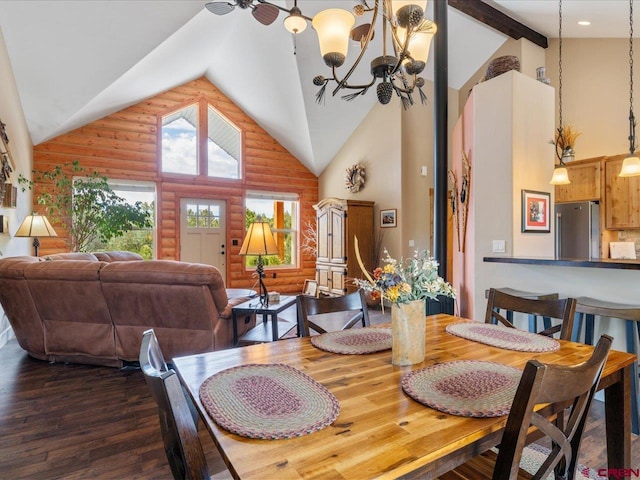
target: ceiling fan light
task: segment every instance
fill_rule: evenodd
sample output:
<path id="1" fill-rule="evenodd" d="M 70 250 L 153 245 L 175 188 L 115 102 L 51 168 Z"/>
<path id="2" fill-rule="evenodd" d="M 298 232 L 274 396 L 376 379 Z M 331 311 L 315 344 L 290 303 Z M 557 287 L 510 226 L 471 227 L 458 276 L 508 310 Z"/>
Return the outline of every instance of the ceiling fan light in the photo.
<path id="1" fill-rule="evenodd" d="M 624 159 L 622 167 L 618 177 L 629 177 L 636 176 L 640 175 L 640 158 L 636 157 L 635 154 L 631 154 Z"/>
<path id="2" fill-rule="evenodd" d="M 558 167 L 554 170 L 551 181 L 549 183 L 552 185 L 565 185 L 571 183 L 568 176 L 568 170 L 564 167 Z"/>
<path id="3" fill-rule="evenodd" d="M 302 32 L 306 29 L 307 25 L 306 21 L 301 15 L 301 11 L 296 5 L 290 10 L 290 14 L 284 19 L 284 26 L 289 32 L 293 34 L 297 34 Z"/>
<path id="4" fill-rule="evenodd" d="M 326 64 L 331 67 L 337 67 L 341 65 L 346 57 L 348 49 L 348 44 L 350 31 L 355 22 L 355 17 L 350 12 L 340 9 L 327 9 L 316 14 L 313 19 L 312 24 L 317 33 L 321 52 Z"/>

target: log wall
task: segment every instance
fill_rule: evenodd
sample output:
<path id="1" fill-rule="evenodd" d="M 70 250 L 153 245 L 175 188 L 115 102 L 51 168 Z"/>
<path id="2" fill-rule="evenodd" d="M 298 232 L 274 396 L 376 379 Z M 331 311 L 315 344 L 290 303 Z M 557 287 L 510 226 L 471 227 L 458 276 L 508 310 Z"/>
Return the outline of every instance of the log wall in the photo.
<path id="1" fill-rule="evenodd" d="M 34 170 L 48 170 L 57 164 L 69 163 L 76 160 L 88 171 L 97 171 L 112 179 L 138 180 L 155 182 L 157 191 L 156 254 L 159 259 L 180 259 L 180 232 L 179 211 L 181 198 L 202 198 L 226 201 L 227 229 L 227 287 L 244 288 L 253 285 L 252 270 L 245 271 L 243 260 L 238 254 L 244 235 L 244 198 L 247 190 L 263 190 L 296 193 L 300 196 L 301 227 L 308 221 L 315 222 L 315 212 L 312 207 L 318 200 L 318 178 L 204 77 L 203 77 L 146 100 L 34 147 Z M 242 130 L 243 140 L 243 179 L 235 180 L 165 174 L 160 171 L 159 120 L 163 114 L 204 97 L 210 104 Z M 301 265 L 297 268 L 267 271 L 269 289 L 284 292 L 301 292 L 305 279 L 315 278 L 315 259 L 301 252 Z M 41 255 L 67 251 L 64 229 L 57 225 L 58 239 L 41 239 Z M 38 185 L 35 192 L 46 186 Z M 238 245 L 233 245 L 233 240 L 238 240 Z"/>

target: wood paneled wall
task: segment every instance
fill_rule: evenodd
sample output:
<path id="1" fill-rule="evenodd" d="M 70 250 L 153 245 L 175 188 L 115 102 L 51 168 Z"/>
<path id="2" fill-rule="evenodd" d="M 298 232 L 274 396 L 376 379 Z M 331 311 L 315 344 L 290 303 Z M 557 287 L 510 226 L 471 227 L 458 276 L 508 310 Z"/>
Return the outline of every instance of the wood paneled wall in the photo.
<path id="1" fill-rule="evenodd" d="M 305 225 L 307 221 L 315 222 L 315 212 L 312 207 L 318 200 L 318 178 L 303 165 L 228 98 L 203 77 L 151 98 L 34 147 L 34 170 L 49 170 L 55 165 L 77 161 L 88 171 L 99 171 L 111 179 L 129 179 L 155 182 L 157 187 L 157 258 L 179 260 L 180 244 L 179 208 L 181 198 L 201 198 L 225 200 L 227 217 L 227 287 L 246 288 L 253 284 L 252 271 L 245 271 L 242 259 L 238 254 L 244 234 L 244 199 L 246 190 L 260 190 L 298 193 L 300 197 L 301 225 Z M 159 116 L 204 97 L 213 106 L 241 129 L 243 136 L 243 178 L 239 180 L 215 179 L 202 176 L 192 177 L 162 174 L 159 167 Z M 315 278 L 315 259 L 303 254 L 299 268 L 275 270 L 277 277 L 272 279 L 274 271 L 267 271 L 269 289 L 284 292 L 301 292 L 305 279 Z M 58 224 L 56 228 L 61 238 L 55 239 L 42 239 L 41 255 L 66 251 L 65 232 Z M 38 185 L 36 191 L 47 186 Z M 232 240 L 239 240 L 235 247 Z"/>

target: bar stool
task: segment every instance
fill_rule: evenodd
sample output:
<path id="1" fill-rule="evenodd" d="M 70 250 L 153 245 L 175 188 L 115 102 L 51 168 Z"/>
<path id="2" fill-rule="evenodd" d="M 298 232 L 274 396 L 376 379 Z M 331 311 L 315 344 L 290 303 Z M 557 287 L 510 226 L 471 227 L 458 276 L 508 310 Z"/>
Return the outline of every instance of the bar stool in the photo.
<path id="1" fill-rule="evenodd" d="M 506 294 L 527 299 L 540 300 L 557 300 L 559 297 L 558 293 L 537 293 L 518 290 L 507 287 L 503 287 L 495 289 Z M 533 333 L 537 333 L 537 321 L 538 317 L 533 314 L 529 314 L 529 331 Z M 543 317 L 543 330 L 551 328 L 551 319 L 548 317 Z M 513 323 L 513 311 L 506 311 L 506 319 Z M 488 298 L 489 290 L 485 290 L 485 298 Z"/>
<path id="2" fill-rule="evenodd" d="M 638 337 L 640 341 L 640 305 L 629 305 L 603 301 L 588 297 L 578 297 L 577 302 L 572 341 L 579 341 L 584 316 L 585 330 L 585 344 L 593 345 L 594 327 L 595 315 L 625 320 L 626 351 L 638 355 L 634 329 L 634 323 Z M 632 370 L 631 396 L 632 406 L 632 431 L 636 434 L 640 434 L 640 418 L 638 384 L 638 364 L 636 360 Z"/>

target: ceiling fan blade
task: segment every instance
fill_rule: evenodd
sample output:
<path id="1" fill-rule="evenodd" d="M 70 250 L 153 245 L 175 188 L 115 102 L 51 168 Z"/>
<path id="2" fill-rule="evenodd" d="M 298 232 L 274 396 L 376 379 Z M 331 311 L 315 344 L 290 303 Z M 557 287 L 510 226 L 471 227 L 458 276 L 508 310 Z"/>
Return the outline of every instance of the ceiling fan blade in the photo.
<path id="1" fill-rule="evenodd" d="M 211 12 L 217 15 L 225 15 L 235 9 L 235 5 L 225 1 L 218 2 L 209 2 L 205 4 L 205 7 Z"/>
<path id="2" fill-rule="evenodd" d="M 255 19 L 264 25 L 269 25 L 273 23 L 277 18 L 279 13 L 279 9 L 275 6 L 267 3 L 260 3 L 253 8 L 252 13 Z"/>

